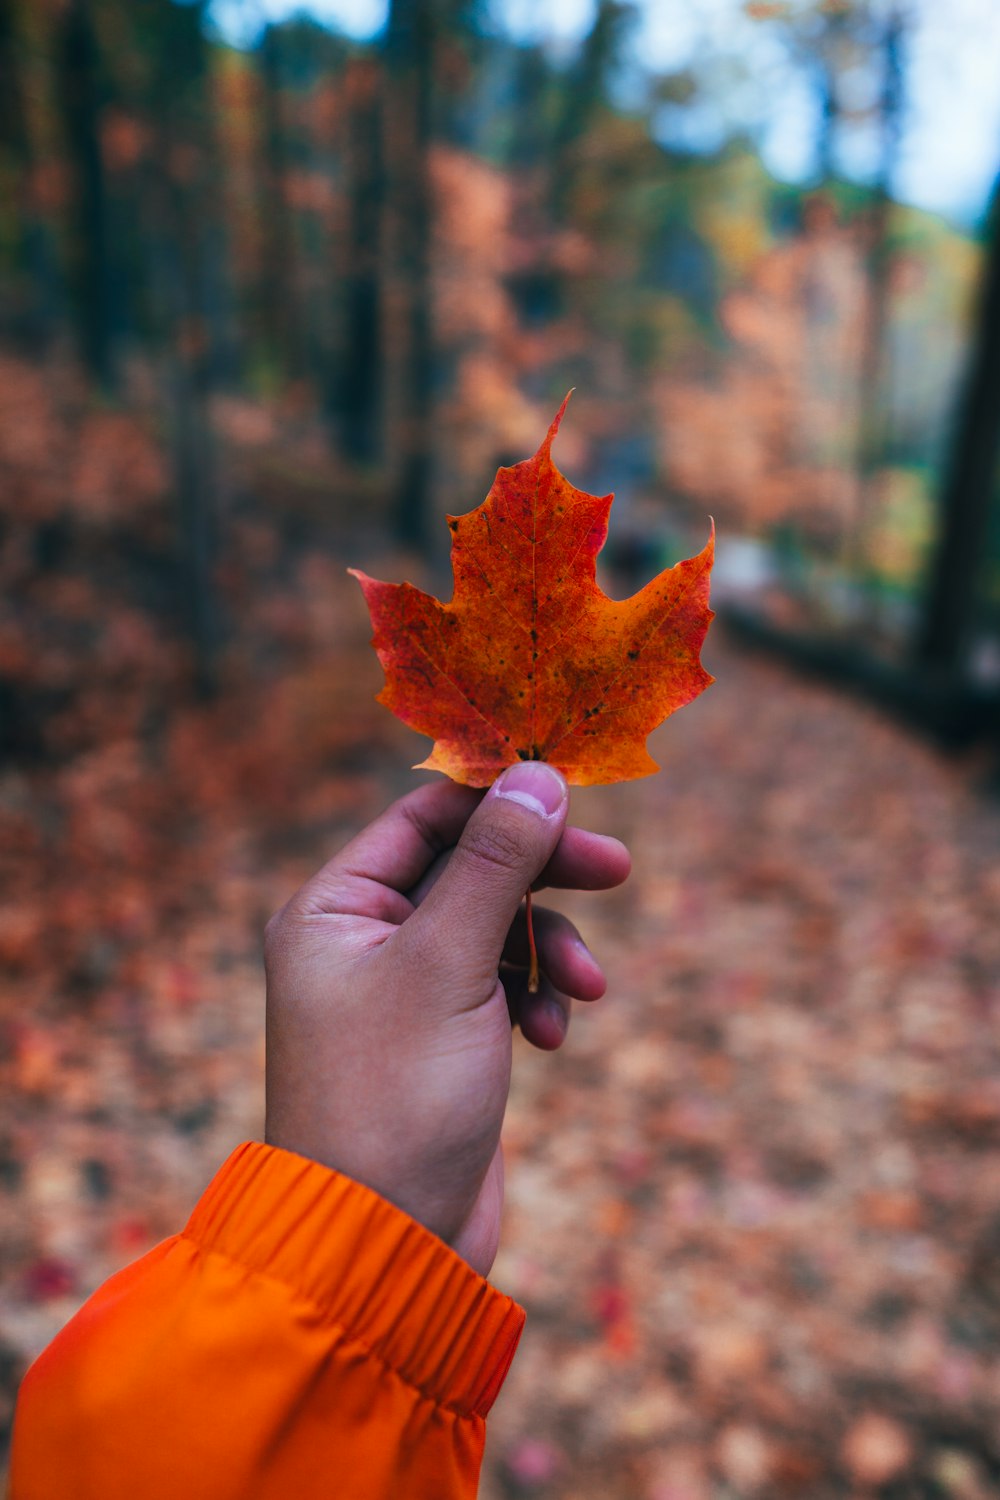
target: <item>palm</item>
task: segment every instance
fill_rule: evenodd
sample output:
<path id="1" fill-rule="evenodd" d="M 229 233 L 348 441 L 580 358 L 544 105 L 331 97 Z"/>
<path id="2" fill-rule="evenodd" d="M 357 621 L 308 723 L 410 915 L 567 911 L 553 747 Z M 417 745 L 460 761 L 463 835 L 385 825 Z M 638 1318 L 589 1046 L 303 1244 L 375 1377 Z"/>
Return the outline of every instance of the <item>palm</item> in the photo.
<path id="1" fill-rule="evenodd" d="M 443 1238 L 481 1274 L 487 1274 L 499 1244 L 503 1191 L 500 1139 L 512 1064 L 512 1025 L 539 1049 L 554 1050 L 565 1038 L 572 996 L 589 1001 L 604 992 L 604 977 L 568 918 L 536 907 L 534 921 L 543 979 L 536 993 L 527 991 L 528 943 L 518 893 L 540 867 L 494 865 L 465 833 L 471 817 L 488 824 L 479 794 L 446 782 L 424 786 L 388 810 L 300 890 L 274 922 L 268 947 L 268 1139 L 363 1181 Z M 617 841 L 565 827 L 533 888 L 547 885 L 599 890 L 621 883 L 628 871 L 628 855 Z M 533 817 L 516 808 L 502 817 L 523 819 Z M 515 912 L 505 932 L 496 918 Z M 496 882 L 507 885 L 500 901 Z"/>

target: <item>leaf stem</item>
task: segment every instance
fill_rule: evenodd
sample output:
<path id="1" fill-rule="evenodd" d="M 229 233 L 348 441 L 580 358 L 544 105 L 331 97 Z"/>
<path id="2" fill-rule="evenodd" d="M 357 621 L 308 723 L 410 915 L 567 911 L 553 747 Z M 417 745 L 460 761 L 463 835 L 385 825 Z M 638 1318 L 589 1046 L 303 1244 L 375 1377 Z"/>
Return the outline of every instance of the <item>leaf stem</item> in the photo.
<path id="1" fill-rule="evenodd" d="M 525 902 L 526 923 L 530 958 L 528 985 L 528 993 L 535 994 L 539 988 L 540 979 L 538 957 L 533 926 L 532 913 L 532 895 L 530 887 L 526 893 Z"/>

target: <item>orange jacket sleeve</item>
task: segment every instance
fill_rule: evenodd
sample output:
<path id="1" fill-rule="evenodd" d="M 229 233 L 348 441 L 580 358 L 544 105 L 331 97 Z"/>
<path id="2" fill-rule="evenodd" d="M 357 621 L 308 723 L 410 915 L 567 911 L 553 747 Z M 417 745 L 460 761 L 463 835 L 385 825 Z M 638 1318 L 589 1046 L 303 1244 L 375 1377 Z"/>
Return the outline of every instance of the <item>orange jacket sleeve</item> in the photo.
<path id="1" fill-rule="evenodd" d="M 476 1493 L 484 1439 L 484 1419 L 503 1381 L 523 1326 L 524 1314 L 431 1233 L 364 1186 L 303 1158 L 256 1142 L 238 1147 L 207 1189 L 185 1229 L 103 1285 L 30 1368 L 19 1396 L 11 1463 L 10 1500 L 369 1500 L 468 1500 Z"/>

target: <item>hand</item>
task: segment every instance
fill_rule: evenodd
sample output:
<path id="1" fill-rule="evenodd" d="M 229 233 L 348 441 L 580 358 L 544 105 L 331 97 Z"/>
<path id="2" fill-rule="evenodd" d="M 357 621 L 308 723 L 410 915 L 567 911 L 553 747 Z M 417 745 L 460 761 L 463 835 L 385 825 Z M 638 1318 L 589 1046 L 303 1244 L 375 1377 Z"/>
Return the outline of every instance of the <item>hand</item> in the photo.
<path id="1" fill-rule="evenodd" d="M 621 883 L 629 873 L 629 854 L 617 840 L 567 827 L 568 795 L 563 777 L 541 762 L 511 766 L 485 794 L 446 781 L 424 786 L 394 804 L 305 885 L 271 921 L 267 931 L 267 1142 L 320 1161 L 371 1187 L 431 1229 L 485 1276 L 499 1244 L 503 1176 L 500 1135 L 510 1082 L 513 1023 L 534 1046 L 554 1050 L 565 1038 L 572 999 L 595 1000 L 605 991 L 605 976 L 571 923 L 560 914 L 535 907 L 534 922 L 543 979 L 536 995 L 527 993 L 528 952 L 522 900 L 530 885 L 604 889 Z"/>

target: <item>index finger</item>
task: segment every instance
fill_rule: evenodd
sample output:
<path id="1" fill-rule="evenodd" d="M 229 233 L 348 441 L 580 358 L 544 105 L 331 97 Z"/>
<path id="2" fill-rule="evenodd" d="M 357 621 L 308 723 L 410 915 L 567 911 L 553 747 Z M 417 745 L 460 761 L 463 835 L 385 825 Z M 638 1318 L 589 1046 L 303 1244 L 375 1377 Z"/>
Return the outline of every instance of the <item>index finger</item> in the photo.
<path id="1" fill-rule="evenodd" d="M 625 845 L 615 838 L 568 825 L 550 860 L 532 886 L 533 890 L 555 888 L 598 891 L 612 888 L 626 881 L 631 869 L 631 858 Z M 450 847 L 440 851 L 415 884 L 405 892 L 414 906 L 420 905 L 443 872 L 453 851 Z"/>
<path id="2" fill-rule="evenodd" d="M 346 881 L 374 882 L 401 893 L 411 889 L 443 850 L 452 849 L 484 792 L 448 781 L 438 781 L 420 787 L 400 799 L 344 846 L 309 882 L 311 898 L 322 903 L 324 890 L 341 893 Z"/>
<path id="3" fill-rule="evenodd" d="M 533 889 L 560 888 L 583 890 L 604 890 L 620 885 L 627 879 L 631 869 L 631 858 L 627 848 L 619 839 L 569 825 L 566 829 L 550 860 L 536 881 Z"/>

